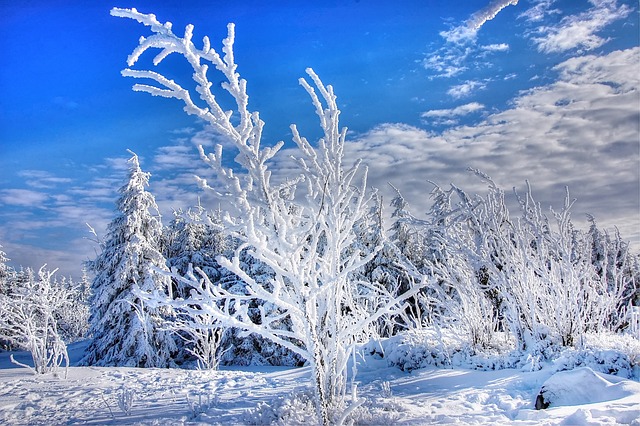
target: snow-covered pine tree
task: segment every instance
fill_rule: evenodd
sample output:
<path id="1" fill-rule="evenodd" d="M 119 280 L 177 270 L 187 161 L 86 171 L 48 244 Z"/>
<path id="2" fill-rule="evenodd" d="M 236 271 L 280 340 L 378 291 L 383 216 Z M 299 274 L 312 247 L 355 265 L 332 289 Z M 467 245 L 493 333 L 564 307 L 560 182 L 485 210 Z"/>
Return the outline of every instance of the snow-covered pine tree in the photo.
<path id="1" fill-rule="evenodd" d="M 228 239 L 223 235 L 221 221 L 219 212 L 209 213 L 200 204 L 185 211 L 179 210 L 174 212 L 174 218 L 164 230 L 163 234 L 164 240 L 164 254 L 167 260 L 167 266 L 173 271 L 182 276 L 186 274 L 190 264 L 194 268 L 201 268 L 213 282 L 219 281 L 221 274 L 220 267 L 216 260 L 217 256 L 223 254 L 227 251 Z M 188 289 L 181 288 L 179 282 L 175 282 L 173 289 L 175 297 L 188 297 Z"/>
<path id="2" fill-rule="evenodd" d="M 628 326 L 628 309 L 630 305 L 640 306 L 640 256 L 631 252 L 629 244 L 622 239 L 619 231 L 615 229 L 613 234 L 598 228 L 594 217 L 589 215 L 590 228 L 588 234 L 592 247 L 591 261 L 595 268 L 597 274 L 605 284 L 608 291 L 622 290 L 622 293 L 617 306 L 612 306 L 609 322 L 613 331 L 617 331 Z"/>
<path id="3" fill-rule="evenodd" d="M 82 283 L 77 283 L 70 277 L 67 279 L 66 277 L 56 278 L 54 280 L 54 287 L 63 289 L 67 296 L 67 302 L 66 300 L 67 309 L 58 311 L 55 316 L 59 333 L 65 343 L 70 343 L 85 338 L 88 330 L 88 324 L 89 312 L 88 299 Z"/>
<path id="4" fill-rule="evenodd" d="M 162 367 L 169 366 L 176 346 L 171 333 L 158 327 L 163 315 L 167 314 L 166 309 L 150 308 L 133 292 L 137 288 L 145 291 L 158 291 L 164 294 L 169 291 L 170 279 L 160 271 L 167 271 L 164 257 L 158 249 L 162 228 L 157 207 L 153 195 L 145 190 L 151 174 L 141 171 L 137 155 L 131 153 L 129 177 L 127 183 L 119 189 L 120 196 L 117 202 L 118 216 L 108 225 L 107 236 L 101 245 L 102 252 L 89 264 L 95 275 L 92 284 L 90 327 L 91 342 L 83 359 L 83 364 L 107 366 Z"/>
<path id="5" fill-rule="evenodd" d="M 208 212 L 199 204 L 186 210 L 174 211 L 174 217 L 163 232 L 163 251 L 167 261 L 167 266 L 175 273 L 181 276 L 186 274 L 190 267 L 198 268 L 204 271 L 214 283 L 220 280 L 222 270 L 215 258 L 226 251 L 227 242 L 222 232 L 219 214 Z M 216 324 L 216 319 L 207 314 L 191 315 L 178 313 L 165 324 L 166 328 L 173 330 L 178 338 L 176 342 L 178 352 L 175 363 L 181 364 L 195 358 L 199 369 L 215 369 L 219 362 L 220 346 L 224 330 Z M 190 287 L 184 286 L 179 280 L 172 280 L 172 298 L 189 298 Z"/>
<path id="6" fill-rule="evenodd" d="M 423 257 L 423 245 L 421 240 L 422 236 L 418 229 L 419 227 L 418 222 L 409 211 L 409 205 L 398 189 L 392 186 L 396 193 L 390 204 L 393 210 L 391 215 L 392 221 L 390 240 L 400 251 L 405 258 L 413 264 L 416 268 L 421 269 Z"/>
<path id="7" fill-rule="evenodd" d="M 212 313 L 228 326 L 241 328 L 261 335 L 288 348 L 306 359 L 312 367 L 312 381 L 319 421 L 325 425 L 342 423 L 353 408 L 360 404 L 353 385 L 351 395 L 347 395 L 347 363 L 356 345 L 368 337 L 371 324 L 398 307 L 404 299 L 414 294 L 409 292 L 395 298 L 385 288 L 372 284 L 365 291 L 349 279 L 351 273 L 371 260 L 379 248 L 370 253 L 348 252 L 355 240 L 354 224 L 367 212 L 366 171 L 357 161 L 352 167 L 345 167 L 343 151 L 347 130 L 339 128 L 336 97 L 331 86 L 325 86 L 311 69 L 306 70 L 320 94 L 303 78 L 299 81 L 311 98 L 324 133 L 315 149 L 292 124 L 293 139 L 300 151 L 300 157 L 296 160 L 298 176 L 279 185 L 272 183 L 268 162 L 283 147 L 283 141 L 272 147 L 261 147 L 263 122 L 258 113 L 249 111 L 246 83 L 238 74 L 233 51 L 234 25 L 228 24 L 228 36 L 223 40 L 222 57 L 212 48 L 208 37 L 203 37 L 203 48 L 197 48 L 193 42 L 193 25 L 187 25 L 183 38 L 173 34 L 171 23 L 160 23 L 155 16 L 131 10 L 114 8 L 111 15 L 133 19 L 151 28 L 153 35 L 141 38 L 139 45 L 128 58 L 128 66 L 133 66 L 144 52 L 151 48 L 162 49 L 153 62 L 157 65 L 172 52 L 183 55 L 192 67 L 196 90 L 207 108 L 200 107 L 192 101 L 192 92 L 155 71 L 124 69 L 123 76 L 149 79 L 157 85 L 136 84 L 133 89 L 154 95 L 183 100 L 186 113 L 198 116 L 227 139 L 239 152 L 235 159 L 242 170 L 242 175 L 223 165 L 221 144 L 209 155 L 200 146 L 201 158 L 217 172 L 222 191 L 218 192 L 230 202 L 236 211 L 225 217 L 225 225 L 241 243 L 232 259 L 218 258 L 221 264 L 244 280 L 246 285 L 240 294 L 225 290 L 214 284 L 204 275 L 200 281 L 192 273 L 184 280 L 193 286 L 191 299 L 170 301 L 171 306 L 187 311 Z M 273 269 L 274 276 L 266 283 L 257 282 L 240 263 L 242 251 Z M 236 113 L 222 109 L 211 89 L 221 88 L 235 101 Z M 252 320 L 248 310 L 257 301 L 269 303 L 278 308 L 270 311 L 262 310 L 259 323 Z M 212 64 L 225 77 L 221 85 L 212 84 L 207 75 L 208 63 Z M 161 305 L 169 301 L 155 293 L 149 299 Z M 365 306 L 374 300 L 378 308 L 373 314 Z M 280 327 L 284 318 L 292 323 L 291 331 Z M 204 180 L 202 186 L 212 189 Z"/>
<path id="8" fill-rule="evenodd" d="M 6 264 L 10 260 L 7 256 L 5 252 L 1 250 L 3 245 L 0 245 L 0 295 L 4 295 L 8 294 L 9 290 L 10 284 L 14 275 L 12 269 Z M 11 347 L 10 341 L 0 338 L 0 350 Z M 4 333 L 0 328 L 0 335 Z"/>
<path id="9" fill-rule="evenodd" d="M 399 295 L 410 289 L 415 284 L 415 276 L 407 268 L 407 263 L 400 249 L 388 238 L 384 229 L 382 198 L 376 194 L 373 198 L 369 211 L 353 226 L 357 237 L 352 250 L 357 250 L 361 253 L 370 253 L 380 247 L 373 259 L 354 272 L 352 279 L 356 282 L 364 282 L 369 285 L 382 286 L 395 296 Z M 415 318 L 415 301 L 411 297 L 408 301 L 408 310 L 397 315 L 385 315 L 376 323 L 376 334 L 382 337 L 389 337 L 397 332 L 399 328 L 412 327 L 416 325 Z M 368 308 L 374 313 L 378 306 L 373 305 Z"/>
<path id="10" fill-rule="evenodd" d="M 432 278 L 430 284 L 424 287 L 416 297 L 409 300 L 409 305 L 405 316 L 408 321 L 416 327 L 431 324 L 445 309 L 446 299 L 450 299 L 450 291 L 446 290 L 447 284 L 434 272 L 433 265 L 449 261 L 445 245 L 438 236 L 449 224 L 449 210 L 450 191 L 443 191 L 436 185 L 430 196 L 433 202 L 425 220 L 419 219 L 411 213 L 409 204 L 398 189 L 392 186 L 396 193 L 390 204 L 393 209 L 390 240 L 400 252 L 400 260 L 410 279 L 414 281 L 421 276 L 428 276 Z"/>
<path id="11" fill-rule="evenodd" d="M 0 245 L 0 294 L 6 294 L 15 275 L 15 271 L 6 263 L 10 260 L 2 249 L 2 245 Z"/>

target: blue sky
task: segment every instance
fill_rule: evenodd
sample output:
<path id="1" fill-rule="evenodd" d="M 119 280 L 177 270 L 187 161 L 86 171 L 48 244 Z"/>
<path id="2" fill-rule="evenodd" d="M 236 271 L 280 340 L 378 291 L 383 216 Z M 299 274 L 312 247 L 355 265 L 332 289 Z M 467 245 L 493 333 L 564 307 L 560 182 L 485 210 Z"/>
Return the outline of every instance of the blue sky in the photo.
<path id="1" fill-rule="evenodd" d="M 167 223 L 173 209 L 195 205 L 199 196 L 204 204 L 216 207 L 219 201 L 195 187 L 192 174 L 208 174 L 196 153 L 196 143 L 211 144 L 213 137 L 197 120 L 184 114 L 180 102 L 131 91 L 132 81 L 119 75 L 139 37 L 150 33 L 140 23 L 110 16 L 111 7 L 133 7 L 172 23 L 179 35 L 187 23 L 195 24 L 196 40 L 207 34 L 217 49 L 230 21 L 236 24 L 235 54 L 240 74 L 247 80 L 251 110 L 258 110 L 266 124 L 263 143 L 289 142 L 291 122 L 312 140 L 320 133 L 312 107 L 298 80 L 310 66 L 337 92 L 342 124 L 350 129 L 347 156 L 362 159 L 370 166 L 369 182 L 390 202 L 390 182 L 401 190 L 417 215 L 428 208 L 429 180 L 445 186 L 452 182 L 471 192 L 481 192 L 484 186 L 465 171 L 467 167 L 480 168 L 506 190 L 514 186 L 523 190 L 528 179 L 543 207 L 562 205 L 565 185 L 577 199 L 572 216 L 581 225 L 589 212 L 602 227 L 617 226 L 637 251 L 640 243 L 640 82 L 638 2 L 621 0 L 367 1 L 257 1 L 241 2 L 183 1 L 114 3 L 101 1 L 0 1 L 0 37 L 3 41 L 0 71 L 0 244 L 14 265 L 60 267 L 61 272 L 78 276 L 82 261 L 96 256 L 86 222 L 102 235 L 113 216 L 117 189 L 126 179 L 127 148 L 140 155 L 143 169 L 152 173 L 151 188 Z M 191 75 L 179 57 L 169 57 L 158 70 L 187 86 Z M 135 68 L 154 67 L 148 55 Z M 275 160 L 274 167 L 286 169 L 286 160 Z M 212 73 L 210 80 L 217 85 L 222 79 Z"/>

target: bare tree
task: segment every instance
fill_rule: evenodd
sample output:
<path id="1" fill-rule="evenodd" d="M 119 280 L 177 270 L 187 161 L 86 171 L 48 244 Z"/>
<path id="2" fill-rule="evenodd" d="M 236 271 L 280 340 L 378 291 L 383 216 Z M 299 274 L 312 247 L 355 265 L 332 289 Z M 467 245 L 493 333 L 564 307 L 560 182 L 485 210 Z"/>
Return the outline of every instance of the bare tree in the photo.
<path id="1" fill-rule="evenodd" d="M 141 14 L 135 10 L 112 9 L 112 15 L 134 19 L 151 28 L 153 35 L 143 39 L 127 60 L 132 67 L 144 52 L 151 48 L 162 49 L 153 61 L 156 66 L 171 53 L 182 54 L 192 67 L 196 90 L 206 107 L 196 105 L 189 90 L 155 71 L 124 69 L 123 76 L 151 79 L 156 85 L 135 84 L 133 90 L 183 100 L 185 112 L 199 117 L 231 142 L 239 152 L 235 159 L 243 174 L 223 165 L 222 146 L 218 145 L 213 153 L 207 153 L 200 147 L 201 158 L 216 172 L 220 182 L 216 190 L 202 179 L 201 184 L 225 197 L 237 211 L 224 217 L 225 225 L 241 243 L 232 258 L 218 258 L 219 263 L 243 279 L 247 285 L 243 291 L 225 290 L 211 283 L 204 273 L 197 279 L 193 273 L 181 279 L 192 287 L 191 296 L 188 300 L 169 300 L 159 292 L 148 298 L 155 304 L 170 304 L 173 308 L 197 315 L 205 312 L 229 327 L 237 327 L 262 336 L 284 346 L 305 358 L 312 367 L 316 406 L 320 420 L 324 425 L 339 423 L 360 403 L 352 386 L 352 404 L 347 408 L 347 364 L 356 344 L 366 339 L 372 323 L 399 306 L 404 299 L 415 293 L 415 288 L 396 298 L 380 284 L 356 283 L 349 279 L 351 273 L 372 259 L 379 246 L 366 253 L 352 249 L 356 236 L 353 225 L 366 213 L 370 197 L 366 190 L 366 169 L 358 161 L 349 167 L 344 164 L 343 150 L 347 131 L 339 128 L 336 97 L 331 86 L 325 86 L 311 69 L 306 70 L 315 88 L 302 78 L 299 82 L 310 96 L 324 134 L 315 147 L 300 135 L 294 124 L 291 129 L 300 154 L 295 160 L 299 174 L 280 184 L 272 184 L 268 161 L 284 146 L 282 141 L 271 147 L 261 147 L 263 122 L 258 113 L 249 111 L 246 83 L 238 74 L 233 52 L 234 24 L 228 24 L 228 36 L 223 40 L 222 57 L 210 46 L 209 38 L 203 37 L 202 48 L 196 48 L 192 41 L 193 25 L 187 25 L 183 38 L 175 35 L 169 22 L 162 24 L 152 15 Z M 224 111 L 211 91 L 213 86 L 207 75 L 208 65 L 202 62 L 211 63 L 226 78 L 221 87 L 235 102 L 235 111 Z M 257 282 L 239 261 L 244 251 L 273 270 L 273 277 L 265 283 Z M 259 320 L 254 321 L 249 314 L 249 306 L 256 301 L 266 302 L 277 309 L 262 309 Z M 286 320 L 292 328 L 281 326 Z"/>
<path id="2" fill-rule="evenodd" d="M 52 278 L 57 270 L 48 271 L 45 264 L 39 271 L 37 278 L 30 274 L 28 279 L 7 294 L 0 294 L 0 337 L 30 352 L 33 360 L 33 367 L 17 362 L 11 357 L 12 362 L 32 370 L 35 374 L 56 373 L 64 361 L 66 368 L 69 362 L 66 346 L 58 331 L 56 317 L 62 310 L 69 308 L 71 299 L 68 288 L 58 285 Z"/>

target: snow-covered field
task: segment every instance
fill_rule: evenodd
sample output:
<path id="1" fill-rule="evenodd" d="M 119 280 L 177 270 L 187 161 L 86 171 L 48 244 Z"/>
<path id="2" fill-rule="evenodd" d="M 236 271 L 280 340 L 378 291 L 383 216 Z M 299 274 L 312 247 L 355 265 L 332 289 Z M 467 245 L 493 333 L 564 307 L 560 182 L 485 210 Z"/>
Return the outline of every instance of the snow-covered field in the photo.
<path id="1" fill-rule="evenodd" d="M 0 357 L 0 424 L 16 425 L 103 424 L 221 424 L 309 424 L 314 411 L 305 401 L 310 370 L 306 368 L 260 367 L 225 367 L 218 371 L 118 368 L 70 367 L 67 378 L 49 376 L 37 377 L 25 369 L 13 366 L 9 361 L 9 353 L 3 352 Z M 482 371 L 460 368 L 427 368 L 404 372 L 374 356 L 363 356 L 358 362 L 359 396 L 367 398 L 367 403 L 353 415 L 357 424 L 459 424 L 524 425 L 557 424 L 576 425 L 625 424 L 640 425 L 640 383 L 600 373 L 585 367 L 556 373 L 550 365 L 534 372 L 517 369 Z M 536 397 L 543 385 L 554 402 L 547 410 L 535 410 Z M 81 355 L 82 344 L 70 346 L 72 361 Z M 20 361 L 29 361 L 28 352 L 14 353 Z"/>

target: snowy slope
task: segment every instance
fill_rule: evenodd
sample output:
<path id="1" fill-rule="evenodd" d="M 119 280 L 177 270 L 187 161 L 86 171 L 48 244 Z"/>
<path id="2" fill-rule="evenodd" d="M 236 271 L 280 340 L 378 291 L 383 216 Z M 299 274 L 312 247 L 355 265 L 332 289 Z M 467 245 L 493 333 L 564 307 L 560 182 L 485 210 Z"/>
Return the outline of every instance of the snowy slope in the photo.
<path id="1" fill-rule="evenodd" d="M 304 397 L 310 369 L 306 368 L 260 367 L 226 368 L 218 371 L 118 368 L 70 367 L 68 378 L 35 377 L 26 370 L 9 365 L 7 352 L 0 354 L 0 424 L 22 425 L 85 424 L 101 425 L 124 424 L 259 424 L 279 421 L 283 424 L 308 423 L 313 413 L 310 404 L 305 404 Z M 433 424 L 504 424 L 527 425 L 550 424 L 640 424 L 640 383 L 594 372 L 586 368 L 556 373 L 550 368 L 532 372 L 509 369 L 494 371 L 481 371 L 458 368 L 449 369 L 425 368 L 408 373 L 387 365 L 385 360 L 367 356 L 359 361 L 358 372 L 359 393 L 367 399 L 367 404 L 354 415 L 358 424 L 391 424 L 410 425 Z M 543 385 L 554 389 L 557 404 L 545 410 L 535 410 L 534 405 L 537 394 Z M 134 398 L 129 411 L 122 398 L 129 391 L 133 391 Z M 77 357 L 82 348 L 81 344 L 72 348 L 72 356 Z M 28 360 L 28 353 L 19 353 L 21 360 Z M 594 392 L 585 392 L 585 385 Z"/>

